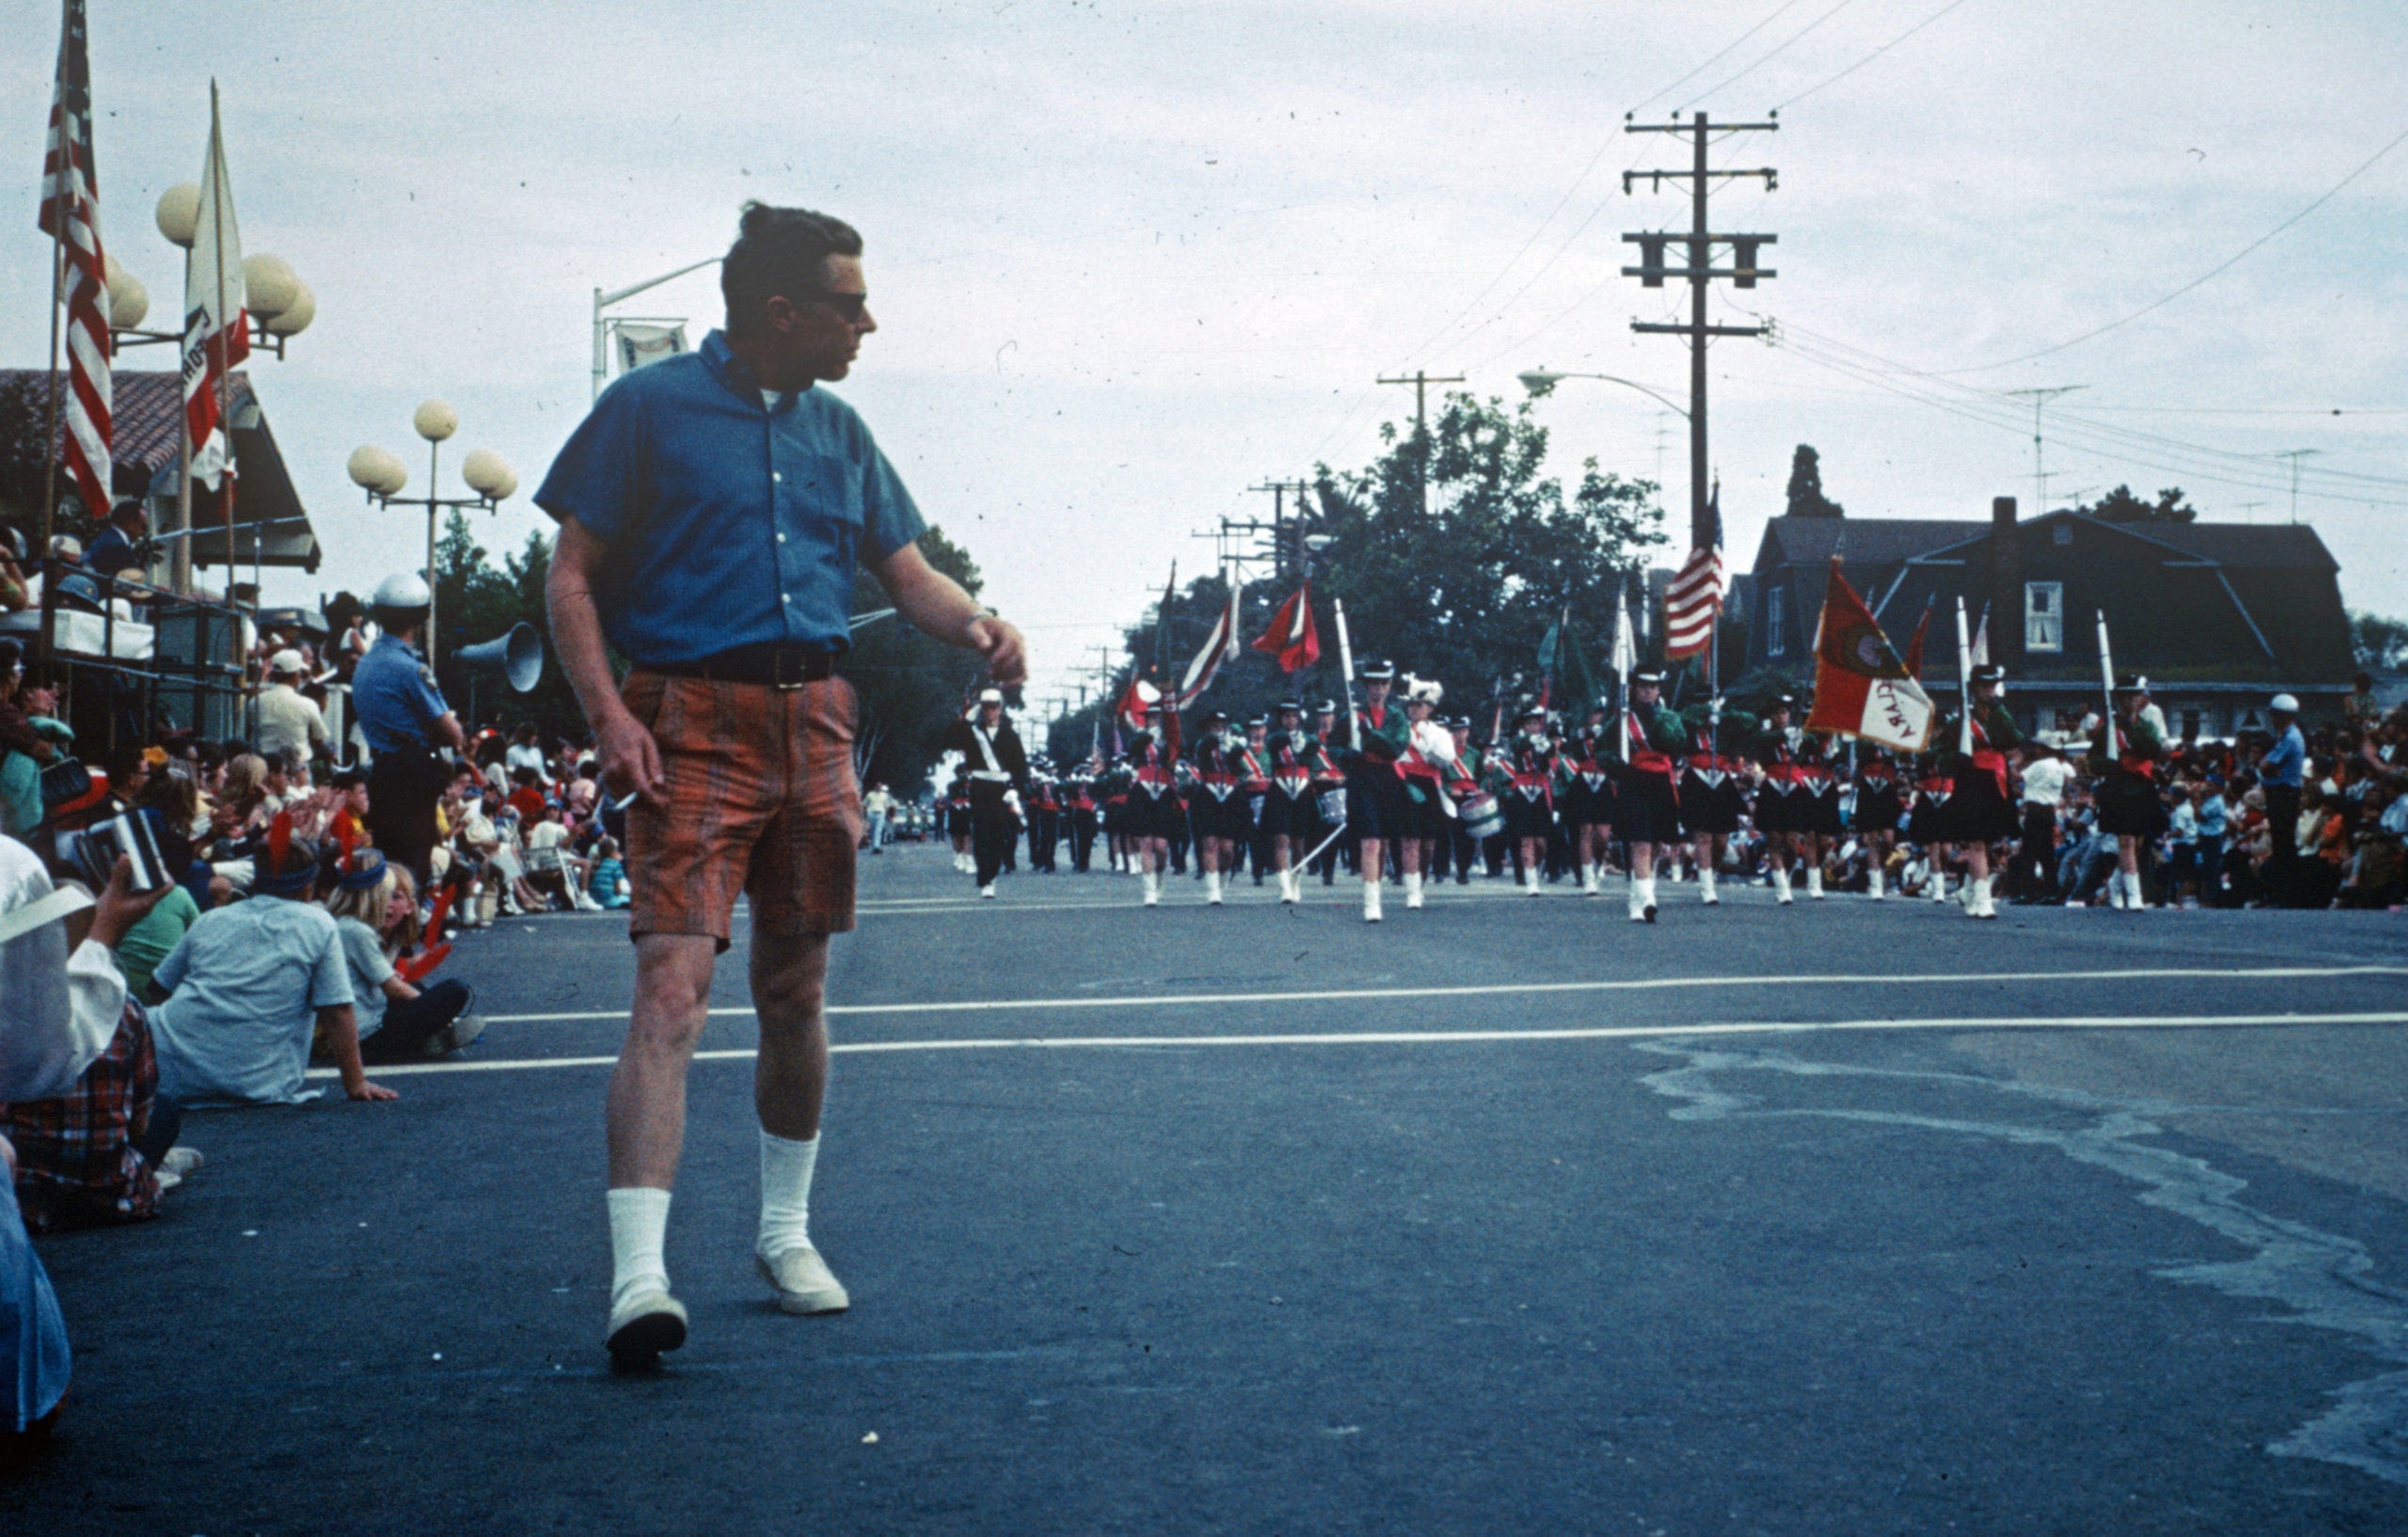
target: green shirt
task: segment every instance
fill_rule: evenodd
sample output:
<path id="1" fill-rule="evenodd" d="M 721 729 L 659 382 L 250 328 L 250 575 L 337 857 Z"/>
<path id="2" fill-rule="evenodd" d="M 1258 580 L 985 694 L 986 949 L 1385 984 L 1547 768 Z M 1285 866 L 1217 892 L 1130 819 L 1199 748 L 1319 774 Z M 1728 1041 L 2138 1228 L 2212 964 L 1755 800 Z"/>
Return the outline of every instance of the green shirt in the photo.
<path id="1" fill-rule="evenodd" d="M 41 825 L 45 813 L 40 791 L 40 766 L 29 755 L 14 751 L 0 752 L 0 832 L 26 838 Z"/>
<path id="2" fill-rule="evenodd" d="M 149 985 L 153 972 L 201 914 L 197 903 L 187 889 L 178 885 L 125 934 L 113 954 L 125 978 L 130 998 L 147 1003 Z"/>

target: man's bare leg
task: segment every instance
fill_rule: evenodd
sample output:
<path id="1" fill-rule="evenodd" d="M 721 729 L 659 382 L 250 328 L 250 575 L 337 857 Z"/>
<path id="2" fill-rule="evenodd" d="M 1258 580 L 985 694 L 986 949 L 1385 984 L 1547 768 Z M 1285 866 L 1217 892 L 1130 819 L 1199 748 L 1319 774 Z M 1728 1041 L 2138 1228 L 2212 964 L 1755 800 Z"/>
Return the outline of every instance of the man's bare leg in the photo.
<path id="1" fill-rule="evenodd" d="M 717 943 L 708 935 L 646 935 L 637 941 L 638 973 L 629 1026 L 605 1101 L 610 1188 L 606 1192 L 614 1258 L 609 1349 L 622 1363 L 640 1364 L 684 1343 L 687 1319 L 671 1293 L 662 1255 L 671 1191 L 678 1166 L 685 1119 L 686 1074 L 705 1020 Z"/>
<path id="2" fill-rule="evenodd" d="M 782 1310 L 800 1314 L 841 1312 L 849 1299 L 813 1244 L 808 1230 L 809 1202 L 828 1074 L 829 1046 L 823 1005 L 829 944 L 826 934 L 777 935 L 755 931 L 751 957 L 751 985 L 761 1035 L 755 1072 L 755 1107 L 760 1123 L 761 1205 L 755 1253 L 775 1287 Z"/>

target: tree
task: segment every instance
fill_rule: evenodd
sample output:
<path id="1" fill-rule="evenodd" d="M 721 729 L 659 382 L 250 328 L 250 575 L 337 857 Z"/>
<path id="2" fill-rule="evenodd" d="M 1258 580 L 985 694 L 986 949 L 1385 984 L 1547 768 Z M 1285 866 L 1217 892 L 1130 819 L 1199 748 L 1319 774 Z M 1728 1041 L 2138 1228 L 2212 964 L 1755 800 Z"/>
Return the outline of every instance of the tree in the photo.
<path id="1" fill-rule="evenodd" d="M 2361 611 L 2351 614 L 2353 646 L 2358 667 L 2390 669 L 2408 668 L 2408 621 Z"/>
<path id="2" fill-rule="evenodd" d="M 1796 447 L 1787 490 L 1786 516 L 1839 518 L 1844 515 L 1843 506 L 1824 496 L 1820 476 L 1818 452 L 1811 445 L 1800 444 Z"/>
<path id="3" fill-rule="evenodd" d="M 2189 523 L 2196 520 L 2197 511 L 2186 503 L 2180 487 L 2161 489 L 2154 503 L 2134 495 L 2128 485 L 2120 484 L 2094 503 L 2075 507 L 2074 512 L 2112 523 Z"/>
<path id="4" fill-rule="evenodd" d="M 1449 394 L 1430 424 L 1428 507 L 1423 504 L 1421 447 L 1410 430 L 1384 427 L 1385 453 L 1360 471 L 1318 470 L 1316 532 L 1331 541 L 1313 560 L 1314 603 L 1324 652 L 1317 670 L 1290 678 L 1268 657 L 1246 648 L 1220 673 L 1204 703 L 1245 719 L 1290 696 L 1306 704 L 1340 695 L 1342 686 L 1332 601 L 1344 604 L 1358 664 L 1377 657 L 1447 686 L 1446 712 L 1484 714 L 1498 688 L 1536 689 L 1540 639 L 1565 611 L 1592 658 L 1607 654 L 1617 599 L 1645 563 L 1645 551 L 1666 542 L 1654 483 L 1622 479 L 1588 460 L 1572 493 L 1542 472 L 1549 437 L 1524 404 L 1509 412 L 1499 400 Z M 1228 601 L 1224 578 L 1214 571 L 1173 594 L 1155 622 L 1131 627 L 1126 639 L 1141 675 L 1182 673 Z M 1105 701 L 1054 723 L 1051 737 L 1057 758 L 1085 757 L 1100 729 L 1108 750 L 1112 731 L 1103 711 L 1128 686 L 1125 665 L 1107 680 Z M 1258 636 L 1291 590 L 1280 584 L 1249 589 L 1241 616 L 1241 645 Z M 1633 604 L 1646 601 L 1634 582 Z"/>
<path id="5" fill-rule="evenodd" d="M 854 626 L 851 646 L 839 663 L 839 672 L 852 683 L 860 701 L 856 760 L 863 786 L 880 782 L 899 796 L 912 796 L 924 785 L 939 753 L 937 739 L 946 725 L 959 717 L 966 694 L 985 680 L 984 663 L 977 655 L 937 642 L 895 615 Z M 932 568 L 955 579 L 974 597 L 983 580 L 970 555 L 933 526 L 920 538 L 919 548 Z M 865 569 L 857 574 L 852 611 L 868 614 L 890 607 L 889 598 Z"/>
<path id="6" fill-rule="evenodd" d="M 553 547 L 542 531 L 531 531 L 519 554 L 506 556 L 498 569 L 475 536 L 464 509 L 451 509 L 436 550 L 437 685 L 471 732 L 487 724 L 509 730 L 525 721 L 535 724 L 547 743 L 556 738 L 581 740 L 586 732 L 583 715 L 550 642 L 545 591 Z M 532 625 L 544 642 L 544 663 L 535 689 L 526 695 L 515 694 L 499 673 L 467 666 L 459 658 L 461 648 L 500 638 L 521 622 Z"/>

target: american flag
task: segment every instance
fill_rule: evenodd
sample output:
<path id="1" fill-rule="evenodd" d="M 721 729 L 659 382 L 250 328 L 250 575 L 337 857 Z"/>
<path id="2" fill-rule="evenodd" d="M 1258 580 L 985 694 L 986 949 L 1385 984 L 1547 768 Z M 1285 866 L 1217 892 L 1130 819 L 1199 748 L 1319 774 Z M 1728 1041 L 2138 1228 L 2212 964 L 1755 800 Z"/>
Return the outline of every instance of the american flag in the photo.
<path id="1" fill-rule="evenodd" d="M 45 155 L 38 226 L 58 241 L 68 291 L 69 391 L 64 409 L 63 462 L 81 499 L 93 519 L 104 518 L 110 509 L 112 420 L 110 308 L 97 200 L 84 0 L 68 0 Z"/>
<path id="2" fill-rule="evenodd" d="M 1665 601 L 1665 656 L 1669 661 L 1703 653 L 1711 643 L 1715 621 L 1722 606 L 1723 571 L 1719 549 L 1712 546 L 1695 549 L 1668 587 Z"/>

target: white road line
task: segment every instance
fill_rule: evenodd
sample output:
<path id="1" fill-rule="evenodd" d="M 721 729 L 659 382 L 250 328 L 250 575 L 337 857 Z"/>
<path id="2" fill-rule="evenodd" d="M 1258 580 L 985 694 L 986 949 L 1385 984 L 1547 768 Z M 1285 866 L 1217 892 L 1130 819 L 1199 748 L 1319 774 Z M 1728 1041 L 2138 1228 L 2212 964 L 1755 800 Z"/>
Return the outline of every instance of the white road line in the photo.
<path id="1" fill-rule="evenodd" d="M 1291 1034 L 996 1038 L 846 1043 L 831 1046 L 838 1054 L 940 1053 L 979 1051 L 1362 1045 L 1471 1044 L 1837 1033 L 1987 1030 L 2044 1030 L 2213 1029 L 2276 1026 L 2408 1024 L 2408 1012 L 2137 1016 L 1990 1017 L 1712 1023 L 1515 1030 L 1366 1032 Z M 616 1056 L 595 1055 L 543 1059 L 443 1061 L 377 1067 L 377 1077 L 613 1066 Z M 751 1049 L 697 1051 L 696 1061 L 749 1060 L 757 1054 Z M 339 1069 L 310 1069 L 310 1078 L 333 1078 Z"/>
<path id="2" fill-rule="evenodd" d="M 1830 986 L 1910 986 L 2000 983 L 2023 985 L 2067 982 L 2155 980 L 2282 981 L 2408 974 L 2408 966 L 2370 965 L 2318 968 L 2147 968 L 2046 973 L 2012 972 L 1960 974 L 1826 974 L 1649 978 L 1560 982 L 1212 994 L 1124 995 L 830 1006 L 825 1011 L 830 1017 L 901 1014 L 982 1013 L 1023 1010 L 1239 1006 L 1297 1002 L 1387 1001 L 1726 988 Z M 569 1022 L 625 1019 L 626 1009 L 486 1016 L 488 1023 Z M 710 1008 L 710 1017 L 752 1017 L 750 1007 Z"/>

